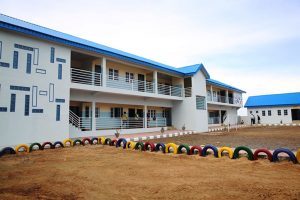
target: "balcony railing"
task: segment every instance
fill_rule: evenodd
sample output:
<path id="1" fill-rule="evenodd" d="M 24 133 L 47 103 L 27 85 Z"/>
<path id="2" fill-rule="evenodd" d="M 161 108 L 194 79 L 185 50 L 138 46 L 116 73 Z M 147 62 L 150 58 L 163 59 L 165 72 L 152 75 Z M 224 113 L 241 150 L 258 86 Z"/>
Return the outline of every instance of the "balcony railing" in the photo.
<path id="1" fill-rule="evenodd" d="M 135 80 L 137 79 L 130 79 L 125 77 L 119 76 L 116 77 L 116 76 L 107 75 L 107 87 L 114 88 L 123 89 L 128 90 L 141 92 L 154 93 L 154 82 Z"/>
<path id="2" fill-rule="evenodd" d="M 130 79 L 126 77 L 118 76 L 107 75 L 106 84 L 107 87 L 127 90 L 141 92 L 151 93 L 155 93 L 155 83 L 148 81 L 143 81 L 135 79 Z M 103 74 L 86 70 L 79 69 L 75 68 L 71 68 L 71 82 L 74 83 L 84 84 L 87 85 L 102 86 Z M 191 88 L 186 88 L 184 89 L 180 87 L 162 84 L 158 84 L 157 91 L 158 94 L 164 95 L 181 97 L 186 96 L 186 97 L 191 96 Z"/>
<path id="3" fill-rule="evenodd" d="M 101 73 L 94 72 L 80 69 L 72 68 L 71 69 L 71 82 L 76 83 L 84 84 L 89 85 L 102 86 L 102 78 Z"/>
<path id="4" fill-rule="evenodd" d="M 234 104 L 233 99 L 232 97 L 228 97 L 220 95 L 217 95 L 213 97 L 210 95 L 208 95 L 207 98 L 208 101 L 211 102 L 216 102 L 225 103 Z"/>
<path id="5" fill-rule="evenodd" d="M 166 85 L 162 84 L 158 84 L 158 94 L 173 96 L 175 96 L 182 97 L 183 95 L 183 88 L 174 86 Z"/>
<path id="6" fill-rule="evenodd" d="M 220 124 L 220 118 L 218 117 L 208 117 L 208 124 Z"/>

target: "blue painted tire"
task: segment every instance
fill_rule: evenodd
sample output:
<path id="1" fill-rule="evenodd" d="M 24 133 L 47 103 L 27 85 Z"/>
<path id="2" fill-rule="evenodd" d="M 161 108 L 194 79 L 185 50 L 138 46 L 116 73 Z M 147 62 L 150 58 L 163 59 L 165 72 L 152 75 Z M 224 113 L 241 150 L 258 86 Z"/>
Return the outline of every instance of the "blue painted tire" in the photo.
<path id="1" fill-rule="evenodd" d="M 98 144 L 98 138 L 92 138 L 91 140 L 91 144 L 94 145 Z M 95 141 L 96 141 L 96 142 L 95 143 Z"/>
<path id="2" fill-rule="evenodd" d="M 42 144 L 35 142 L 37 143 L 32 143 L 29 148 L 29 152 L 31 152 L 35 149 L 33 149 L 34 146 L 38 146 L 39 151 L 40 150 L 43 150 L 42 146 L 40 145 Z"/>
<path id="3" fill-rule="evenodd" d="M 16 154 L 15 150 L 11 147 L 7 147 L 3 148 L 0 152 L 0 157 L 1 157 L 6 154 Z"/>
<path id="4" fill-rule="evenodd" d="M 120 147 L 123 142 L 123 149 L 126 149 L 127 140 L 123 138 L 122 138 L 118 139 L 118 140 L 116 144 L 116 148 Z"/>
<path id="5" fill-rule="evenodd" d="M 291 161 L 295 164 L 297 163 L 297 161 L 296 157 L 293 152 L 288 149 L 284 148 L 280 148 L 276 149 L 273 153 L 273 162 L 277 162 L 279 161 L 278 156 L 279 153 L 284 153 L 288 154 Z"/>
<path id="6" fill-rule="evenodd" d="M 54 148 L 58 148 L 56 146 L 58 145 L 62 148 L 64 148 L 64 146 L 62 142 L 58 141 L 53 144 Z"/>
<path id="7" fill-rule="evenodd" d="M 202 150 L 202 155 L 204 158 L 207 154 L 207 150 L 209 149 L 213 150 L 214 154 L 215 157 L 218 158 L 218 150 L 215 146 L 211 145 L 206 145 Z"/>
<path id="8" fill-rule="evenodd" d="M 164 154 L 165 152 L 165 144 L 163 143 L 157 143 L 155 147 L 155 151 L 157 152 L 160 151 L 160 147 L 162 151 Z"/>

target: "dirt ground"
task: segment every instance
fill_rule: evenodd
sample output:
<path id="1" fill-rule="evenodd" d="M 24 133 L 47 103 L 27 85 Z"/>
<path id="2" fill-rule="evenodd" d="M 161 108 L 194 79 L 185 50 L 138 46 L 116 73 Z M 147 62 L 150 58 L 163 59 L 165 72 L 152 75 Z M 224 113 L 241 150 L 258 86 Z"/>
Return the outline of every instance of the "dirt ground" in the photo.
<path id="1" fill-rule="evenodd" d="M 208 157 L 166 154 L 150 152 L 142 152 L 135 150 L 126 150 L 109 146 L 94 145 L 69 148 L 38 151 L 28 154 L 8 155 L 0 158 L 0 199 L 130 199 L 134 200 L 139 199 L 249 199 L 300 199 L 300 164 L 296 165 L 286 161 L 278 163 L 271 163 L 267 160 L 249 161 L 245 158 L 234 160 L 224 157 L 220 158 Z"/>
<path id="2" fill-rule="evenodd" d="M 262 148 L 266 148 L 270 150 L 273 150 L 281 147 L 288 148 L 293 151 L 297 151 L 298 148 L 300 148 L 300 126 L 296 127 L 260 127 L 246 128 L 238 129 L 238 131 L 232 130 L 228 133 L 229 132 L 210 133 L 200 134 L 186 135 L 177 137 L 156 139 L 150 142 L 160 142 L 167 143 L 172 142 L 178 144 L 201 145 L 211 144 L 218 147 L 227 146 L 233 148 L 239 146 L 245 146 L 249 147 L 253 149 Z"/>

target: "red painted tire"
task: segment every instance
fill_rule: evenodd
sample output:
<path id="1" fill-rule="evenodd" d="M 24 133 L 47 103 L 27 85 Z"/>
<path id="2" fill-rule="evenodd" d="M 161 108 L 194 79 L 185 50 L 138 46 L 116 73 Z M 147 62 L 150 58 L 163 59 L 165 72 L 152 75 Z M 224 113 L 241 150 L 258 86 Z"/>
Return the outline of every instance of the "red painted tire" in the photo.
<path id="1" fill-rule="evenodd" d="M 202 148 L 199 146 L 192 146 L 190 150 L 190 155 L 194 155 L 195 150 L 198 150 L 198 153 L 200 157 L 202 154 Z"/>
<path id="2" fill-rule="evenodd" d="M 118 140 L 114 139 L 110 141 L 109 145 L 111 146 L 115 146 L 117 142 L 117 141 Z"/>
<path id="3" fill-rule="evenodd" d="M 150 146 L 150 150 L 151 152 L 155 151 L 155 147 L 154 143 L 148 142 L 147 141 L 144 145 L 144 151 L 147 151 L 149 146 Z"/>
<path id="4" fill-rule="evenodd" d="M 263 153 L 267 154 L 267 156 L 270 162 L 274 161 L 273 160 L 273 156 L 271 152 L 267 149 L 261 148 L 262 149 L 258 149 L 254 152 L 253 156 L 254 160 L 258 160 L 258 155 L 259 153 Z"/>
<path id="5" fill-rule="evenodd" d="M 88 138 L 83 138 L 82 140 L 82 144 L 83 146 L 87 144 L 84 142 L 88 141 L 88 144 L 92 144 L 91 140 Z"/>
<path id="6" fill-rule="evenodd" d="M 50 142 L 44 142 L 42 145 L 42 150 L 46 148 L 45 147 L 46 145 L 50 145 L 50 149 L 54 149 L 55 148 L 53 144 Z"/>

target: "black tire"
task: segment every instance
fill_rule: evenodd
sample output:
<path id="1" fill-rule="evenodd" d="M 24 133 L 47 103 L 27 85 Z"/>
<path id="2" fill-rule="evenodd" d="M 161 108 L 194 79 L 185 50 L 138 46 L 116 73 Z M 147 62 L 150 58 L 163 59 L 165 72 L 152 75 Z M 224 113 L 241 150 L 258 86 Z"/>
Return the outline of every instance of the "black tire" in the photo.
<path id="1" fill-rule="evenodd" d="M 91 144 L 94 145 L 98 144 L 98 138 L 92 138 L 91 140 Z M 93 142 L 97 141 L 96 142 L 96 143 Z"/>
<path id="2" fill-rule="evenodd" d="M 36 142 L 37 143 L 32 143 L 29 148 L 29 152 L 31 152 L 35 149 L 33 149 L 34 146 L 38 146 L 39 148 L 37 149 L 42 150 L 44 149 L 42 148 L 41 144 Z"/>

